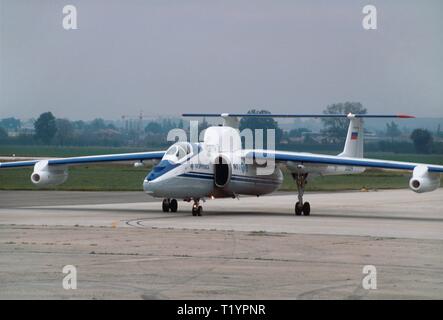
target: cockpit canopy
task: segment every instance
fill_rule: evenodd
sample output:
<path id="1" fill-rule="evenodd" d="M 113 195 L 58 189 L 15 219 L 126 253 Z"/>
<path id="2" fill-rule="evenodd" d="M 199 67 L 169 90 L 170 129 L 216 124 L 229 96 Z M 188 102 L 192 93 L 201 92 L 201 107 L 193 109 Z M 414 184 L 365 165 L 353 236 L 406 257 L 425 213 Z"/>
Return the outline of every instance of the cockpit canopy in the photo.
<path id="1" fill-rule="evenodd" d="M 154 180 L 173 169 L 177 167 L 182 163 L 186 161 L 193 155 L 198 153 L 198 145 L 185 142 L 177 142 L 170 147 L 165 153 L 162 159 L 153 169 L 147 176 L 146 179 L 150 181 Z"/>
<path id="2" fill-rule="evenodd" d="M 184 161 L 189 158 L 189 156 L 196 153 L 196 149 L 197 147 L 187 142 L 178 142 L 174 144 L 166 151 L 166 152 L 163 157 L 162 160 L 167 160 L 173 163 L 176 163 Z"/>

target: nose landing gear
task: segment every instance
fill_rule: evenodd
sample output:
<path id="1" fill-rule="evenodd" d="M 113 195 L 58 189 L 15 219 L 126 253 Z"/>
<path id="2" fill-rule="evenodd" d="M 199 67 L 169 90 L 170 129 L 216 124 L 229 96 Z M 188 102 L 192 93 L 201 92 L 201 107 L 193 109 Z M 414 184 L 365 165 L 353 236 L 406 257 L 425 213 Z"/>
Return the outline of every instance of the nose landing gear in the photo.
<path id="1" fill-rule="evenodd" d="M 202 212 L 203 210 L 201 205 L 199 205 L 199 199 L 194 199 L 194 203 L 192 207 L 192 215 L 195 216 L 202 216 Z"/>
<path id="2" fill-rule="evenodd" d="M 307 178 L 308 174 L 306 173 L 297 173 L 292 175 L 296 183 L 298 192 L 298 201 L 295 206 L 295 215 L 301 215 L 303 212 L 303 215 L 308 216 L 310 215 L 310 203 L 308 202 L 303 202 L 304 188 L 307 182 Z"/>
<path id="3" fill-rule="evenodd" d="M 178 203 L 176 199 L 174 199 L 164 198 L 162 204 L 162 211 L 165 212 L 169 212 L 169 211 L 173 212 L 177 212 L 178 208 Z"/>

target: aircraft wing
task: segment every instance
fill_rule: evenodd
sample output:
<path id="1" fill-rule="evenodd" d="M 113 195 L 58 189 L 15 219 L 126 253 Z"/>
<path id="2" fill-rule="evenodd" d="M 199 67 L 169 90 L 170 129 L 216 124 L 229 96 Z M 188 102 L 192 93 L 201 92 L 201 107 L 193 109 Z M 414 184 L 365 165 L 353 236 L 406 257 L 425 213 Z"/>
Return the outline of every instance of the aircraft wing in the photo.
<path id="1" fill-rule="evenodd" d="M 348 166 L 352 166 L 368 168 L 374 168 L 396 170 L 402 170 L 413 171 L 418 166 L 425 166 L 428 168 L 428 172 L 443 173 L 443 165 L 438 165 L 428 164 L 407 162 L 362 158 L 355 158 L 329 155 L 325 155 L 306 153 L 289 152 L 285 151 L 257 150 L 248 150 L 245 155 L 248 158 L 274 160 L 278 162 L 293 162 L 299 164 L 316 164 L 327 165 Z"/>
<path id="2" fill-rule="evenodd" d="M 119 162 L 138 161 L 160 159 L 164 156 L 165 151 L 155 151 L 151 152 L 128 153 L 118 154 L 99 155 L 91 156 L 85 156 L 62 158 L 42 160 L 44 159 L 9 162 L 0 163 L 0 169 L 7 168 L 30 167 L 41 161 L 47 161 L 47 166 L 57 166 L 61 165 L 66 166 L 74 165 L 93 164 L 100 163 Z"/>

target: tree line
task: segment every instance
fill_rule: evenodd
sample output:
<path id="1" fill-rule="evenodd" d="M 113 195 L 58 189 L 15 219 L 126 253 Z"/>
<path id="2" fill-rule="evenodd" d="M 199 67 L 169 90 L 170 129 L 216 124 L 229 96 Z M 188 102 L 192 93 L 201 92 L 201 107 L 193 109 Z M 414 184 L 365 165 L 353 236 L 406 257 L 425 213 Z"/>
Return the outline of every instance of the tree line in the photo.
<path id="1" fill-rule="evenodd" d="M 154 147 L 167 146 L 166 135 L 172 129 L 177 128 L 186 129 L 183 120 L 174 121 L 170 119 L 165 119 L 148 122 L 145 127 L 131 130 L 120 128 L 99 118 L 91 121 L 71 121 L 67 119 L 56 118 L 50 111 L 41 114 L 34 123 L 34 131 L 32 135 L 26 133 L 12 137 L 8 137 L 8 130 L 17 130 L 20 126 L 20 120 L 13 118 L 7 118 L 0 120 L 0 143 L 15 144 L 38 144 L 64 146 L 135 146 Z M 301 127 L 285 131 L 280 128 L 278 122 L 272 117 L 245 117 L 240 120 L 240 131 L 246 128 L 253 129 L 275 129 L 276 147 L 286 147 L 312 146 L 318 149 L 329 146 L 341 147 L 346 136 L 349 122 L 346 118 L 322 118 L 321 140 L 314 140 L 311 130 Z M 395 140 L 403 134 L 395 122 L 391 122 L 386 125 L 385 136 L 390 138 L 369 146 L 368 150 L 377 151 L 433 153 L 443 153 L 443 144 L 434 142 L 433 134 L 428 130 L 418 128 L 411 133 L 409 142 Z M 334 103 L 325 108 L 323 114 L 367 114 L 367 109 L 357 102 Z M 270 114 L 269 110 L 251 109 L 248 114 Z M 199 132 L 205 129 L 210 125 L 204 118 L 199 124 Z M 263 148 L 267 144 L 266 135 L 264 135 Z M 443 138 L 443 134 L 438 130 L 436 135 Z"/>

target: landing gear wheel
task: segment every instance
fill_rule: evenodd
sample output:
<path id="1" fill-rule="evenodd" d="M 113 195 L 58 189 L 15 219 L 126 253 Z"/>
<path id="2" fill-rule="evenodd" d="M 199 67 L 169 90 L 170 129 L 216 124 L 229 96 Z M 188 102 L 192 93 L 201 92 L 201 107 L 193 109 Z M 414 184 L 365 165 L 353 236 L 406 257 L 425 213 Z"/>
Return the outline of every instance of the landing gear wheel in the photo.
<path id="1" fill-rule="evenodd" d="M 300 216 L 302 213 L 303 209 L 299 202 L 297 202 L 295 206 L 295 215 Z"/>
<path id="2" fill-rule="evenodd" d="M 178 206 L 177 200 L 176 199 L 172 199 L 169 204 L 170 211 L 173 212 L 177 212 Z"/>
<path id="3" fill-rule="evenodd" d="M 192 207 L 192 215 L 195 216 L 201 216 L 202 214 L 202 210 L 203 212 L 202 206 L 199 205 L 199 199 L 194 199 L 194 203 Z"/>
<path id="4" fill-rule="evenodd" d="M 308 216 L 310 215 L 310 204 L 309 202 L 305 202 L 303 205 L 302 209 L 303 213 L 303 215 Z"/>
<path id="5" fill-rule="evenodd" d="M 170 204 L 169 199 L 163 199 L 162 206 L 162 211 L 165 212 L 169 212 L 170 208 Z"/>
<path id="6" fill-rule="evenodd" d="M 298 196 L 298 201 L 295 206 L 295 214 L 299 216 L 299 215 L 304 214 L 302 215 L 309 216 L 310 214 L 310 206 L 309 202 L 304 202 L 303 199 L 304 192 L 305 186 L 307 182 L 308 173 L 298 172 L 300 173 L 293 173 L 292 176 L 295 181 L 297 186 Z M 299 169 L 303 169 L 303 165 L 299 165 Z"/>

